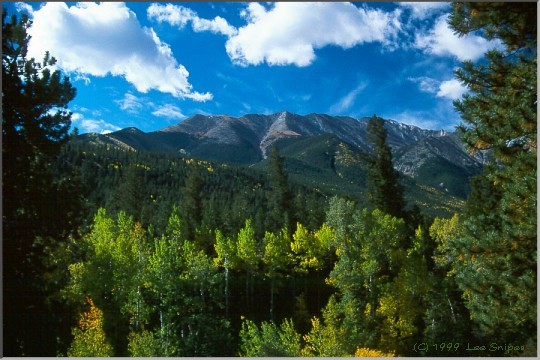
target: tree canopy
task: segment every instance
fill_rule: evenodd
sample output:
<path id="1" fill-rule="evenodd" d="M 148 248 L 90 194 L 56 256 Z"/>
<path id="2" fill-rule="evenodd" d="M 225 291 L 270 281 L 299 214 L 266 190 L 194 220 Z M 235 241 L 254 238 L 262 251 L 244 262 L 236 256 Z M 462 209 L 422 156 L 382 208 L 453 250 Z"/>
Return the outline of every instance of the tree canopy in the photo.
<path id="1" fill-rule="evenodd" d="M 67 77 L 53 67 L 57 61 L 47 51 L 41 59 L 28 58 L 28 46 L 30 38 L 26 32 L 32 23 L 26 14 L 8 16 L 7 11 L 3 7 L 2 24 L 2 157 L 3 207 L 2 212 L 3 234 L 3 252 L 5 328 L 10 330 L 5 338 L 6 354 L 39 355 L 43 349 L 42 343 L 54 347 L 54 337 L 58 327 L 52 317 L 45 316 L 45 288 L 43 276 L 47 273 L 46 258 L 57 243 L 76 231 L 80 208 L 80 196 L 75 182 L 54 175 L 53 165 L 62 145 L 68 140 L 71 114 L 67 109 L 68 103 L 75 97 L 76 91 Z M 34 330 L 42 329 L 39 335 L 43 340 L 36 340 Z"/>
<path id="2" fill-rule="evenodd" d="M 537 208 L 537 25 L 537 7 L 535 3 L 455 3 L 450 18 L 450 25 L 460 35 L 478 31 L 488 38 L 500 41 L 502 46 L 487 52 L 484 59 L 476 63 L 467 60 L 456 72 L 456 76 L 470 91 L 454 103 L 464 122 L 460 128 L 464 140 L 472 151 L 489 150 L 491 158 L 480 177 L 474 180 L 463 223 L 463 235 L 450 239 L 456 280 L 464 295 L 477 334 L 491 341 L 503 341 L 536 342 L 536 294 L 537 274 L 536 270 Z"/>

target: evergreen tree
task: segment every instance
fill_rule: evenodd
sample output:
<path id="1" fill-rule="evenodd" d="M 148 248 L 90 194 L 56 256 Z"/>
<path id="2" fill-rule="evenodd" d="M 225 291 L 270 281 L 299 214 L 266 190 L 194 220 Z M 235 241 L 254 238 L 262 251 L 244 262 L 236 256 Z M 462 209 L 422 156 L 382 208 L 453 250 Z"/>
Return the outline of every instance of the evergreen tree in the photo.
<path id="1" fill-rule="evenodd" d="M 204 183 L 198 168 L 196 167 L 191 168 L 185 181 L 184 194 L 184 201 L 183 206 L 186 224 L 186 239 L 191 240 L 195 240 L 196 229 L 200 228 L 202 220 L 202 192 Z"/>
<path id="2" fill-rule="evenodd" d="M 65 199 L 71 198 L 71 205 L 76 210 L 79 197 L 72 187 L 63 185 L 54 180 L 51 168 L 62 145 L 68 140 L 71 114 L 67 109 L 68 103 L 75 97 L 76 91 L 67 77 L 63 77 L 60 71 L 51 69 L 56 61 L 47 51 L 41 61 L 27 58 L 29 38 L 27 31 L 32 23 L 26 14 L 21 14 L 19 19 L 14 15 L 8 18 L 7 10 L 3 7 L 2 24 L 2 157 L 3 207 L 2 211 L 3 239 L 3 270 L 4 328 L 9 329 L 4 336 L 5 356 L 55 356 L 55 337 L 60 327 L 56 320 L 62 317 L 46 305 L 45 298 L 49 295 L 44 286 L 44 257 L 49 249 L 55 248 L 60 240 L 65 240 L 68 234 L 73 233 L 77 226 L 75 214 L 67 215 L 70 210 L 61 207 Z"/>
<path id="3" fill-rule="evenodd" d="M 282 228 L 286 228 L 293 232 L 295 231 L 290 227 L 294 226 L 293 213 L 293 196 L 289 188 L 288 180 L 288 176 L 284 169 L 284 157 L 280 156 L 278 148 L 274 145 L 268 160 L 268 173 L 270 181 L 271 190 L 268 201 L 268 210 L 266 226 L 266 230 L 273 232 L 277 232 Z"/>
<path id="4" fill-rule="evenodd" d="M 113 209 L 116 213 L 123 211 L 132 216 L 138 221 L 142 221 L 143 214 L 143 210 L 147 196 L 147 189 L 144 180 L 144 169 L 136 165 L 131 165 L 126 168 L 120 180 L 120 184 L 114 193 L 113 193 L 109 202 L 109 208 Z"/>
<path id="5" fill-rule="evenodd" d="M 460 36 L 477 31 L 489 39 L 498 39 L 504 46 L 487 52 L 484 59 L 477 64 L 467 60 L 456 72 L 456 76 L 470 91 L 454 103 L 464 122 L 460 127 L 465 142 L 469 145 L 471 152 L 490 149 L 492 157 L 491 163 L 485 167 L 483 174 L 485 181 L 476 184 L 467 206 L 468 213 L 463 222 L 463 235 L 453 239 L 452 244 L 456 281 L 464 294 L 477 337 L 494 341 L 529 343 L 536 348 L 537 300 L 537 255 L 536 251 L 537 229 L 537 182 L 536 178 L 537 160 L 537 89 L 536 85 L 537 71 L 537 6 L 533 3 L 454 3 L 449 23 Z"/>
<path id="6" fill-rule="evenodd" d="M 405 201 L 403 197 L 404 189 L 398 182 L 399 175 L 393 167 L 391 149 L 386 143 L 387 131 L 384 125 L 384 120 L 374 115 L 369 121 L 367 127 L 367 137 L 373 146 L 370 158 L 370 164 L 367 183 L 368 204 L 373 208 L 377 208 L 385 213 L 398 217 L 403 218 L 404 214 Z"/>
<path id="7" fill-rule="evenodd" d="M 371 212 L 365 209 L 360 212 L 354 208 L 352 203 L 341 199 L 331 199 L 327 218 L 328 224 L 332 229 L 336 254 L 338 259 L 326 282 L 336 287 L 340 295 L 339 302 L 333 305 L 332 313 L 336 312 L 342 320 L 334 321 L 345 331 L 341 341 L 345 342 L 345 354 L 353 354 L 356 344 L 372 348 L 382 345 L 385 330 L 382 319 L 385 314 L 384 306 L 392 294 L 392 282 L 401 272 L 406 259 L 405 244 L 408 239 L 404 220 L 382 213 L 378 208 Z"/>

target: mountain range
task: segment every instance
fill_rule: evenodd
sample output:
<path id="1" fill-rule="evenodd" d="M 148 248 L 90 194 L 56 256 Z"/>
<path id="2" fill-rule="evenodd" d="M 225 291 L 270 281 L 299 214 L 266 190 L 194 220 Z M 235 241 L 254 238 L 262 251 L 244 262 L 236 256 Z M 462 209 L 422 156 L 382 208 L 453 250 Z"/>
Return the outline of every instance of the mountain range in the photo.
<path id="1" fill-rule="evenodd" d="M 236 117 L 221 115 L 194 115 L 174 125 L 153 132 L 145 132 L 133 127 L 106 134 L 91 133 L 80 135 L 77 140 L 97 144 L 104 144 L 129 150 L 174 153 L 180 156 L 261 168 L 272 146 L 277 145 L 285 160 L 286 168 L 292 176 L 303 180 L 312 179 L 312 185 L 317 186 L 317 182 L 326 181 L 328 186 L 342 187 L 346 184 L 364 185 L 367 167 L 367 157 L 372 145 L 367 141 L 366 130 L 369 117 L 357 118 L 319 114 L 299 115 L 284 111 L 270 115 L 252 114 Z M 449 195 L 464 199 L 469 191 L 469 178 L 479 172 L 486 160 L 486 153 L 469 154 L 457 133 L 443 130 L 428 130 L 391 120 L 384 120 L 388 133 L 387 142 L 392 149 L 395 169 L 404 175 L 404 181 L 412 182 L 418 187 L 426 186 Z"/>

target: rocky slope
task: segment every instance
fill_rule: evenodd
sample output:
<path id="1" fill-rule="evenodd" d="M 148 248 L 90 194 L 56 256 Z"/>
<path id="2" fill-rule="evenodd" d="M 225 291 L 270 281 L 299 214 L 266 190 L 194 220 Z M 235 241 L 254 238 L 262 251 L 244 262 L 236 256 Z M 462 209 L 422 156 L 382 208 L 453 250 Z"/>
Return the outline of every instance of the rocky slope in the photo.
<path id="1" fill-rule="evenodd" d="M 238 117 L 223 115 L 196 115 L 188 118 L 177 124 L 157 131 L 146 133 L 134 128 L 129 128 L 105 135 L 93 134 L 80 135 L 79 140 L 106 144 L 133 150 L 175 153 L 185 156 L 244 165 L 254 165 L 265 159 L 268 152 L 272 145 L 278 143 L 280 147 L 289 146 L 286 156 L 311 167 L 310 158 L 318 155 L 309 153 L 309 142 L 325 135 L 330 135 L 360 154 L 367 154 L 371 150 L 366 135 L 367 117 L 356 119 L 351 117 L 320 114 L 299 115 L 284 111 L 270 115 L 251 114 Z M 394 154 L 394 166 L 401 173 L 424 184 L 436 187 L 463 198 L 468 191 L 468 178 L 479 172 L 485 160 L 485 154 L 470 155 L 455 132 L 428 130 L 390 120 L 385 120 L 385 126 L 388 131 L 387 143 L 391 146 Z M 328 163 L 335 167 L 335 160 L 330 153 Z M 293 146 L 296 142 L 302 146 Z"/>

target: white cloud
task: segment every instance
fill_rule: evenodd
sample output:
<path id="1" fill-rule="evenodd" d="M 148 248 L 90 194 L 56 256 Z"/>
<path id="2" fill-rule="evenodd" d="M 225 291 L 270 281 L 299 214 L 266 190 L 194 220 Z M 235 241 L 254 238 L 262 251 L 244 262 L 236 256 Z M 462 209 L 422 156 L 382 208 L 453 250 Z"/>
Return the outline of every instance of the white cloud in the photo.
<path id="1" fill-rule="evenodd" d="M 80 133 L 97 133 L 104 134 L 120 130 L 121 128 L 107 122 L 102 119 L 86 119 L 83 114 L 77 113 L 73 113 L 71 118 L 73 126 L 78 128 L 80 131 Z"/>
<path id="2" fill-rule="evenodd" d="M 153 19 L 159 22 L 166 22 L 172 25 L 182 28 L 197 15 L 195 12 L 188 8 L 171 4 L 162 5 L 157 3 L 152 3 L 147 10 L 147 15 L 149 19 Z"/>
<path id="3" fill-rule="evenodd" d="M 457 36 L 449 26 L 447 22 L 449 15 L 443 15 L 437 19 L 433 28 L 426 33 L 422 33 L 416 34 L 414 46 L 430 54 L 442 56 L 453 56 L 462 61 L 469 60 L 477 60 L 489 49 L 501 47 L 501 42 L 497 40 L 495 41 L 489 41 L 482 37 L 473 34 L 469 34 L 462 37 Z"/>
<path id="4" fill-rule="evenodd" d="M 163 5 L 161 4 L 153 3 L 147 10 L 148 19 L 154 19 L 160 22 L 166 22 L 172 25 L 182 28 L 186 26 L 188 22 L 191 22 L 192 28 L 195 32 L 209 31 L 213 33 L 229 36 L 234 36 L 238 31 L 224 19 L 218 16 L 211 20 L 205 19 L 198 17 L 197 13 L 190 9 L 182 6 L 170 4 Z"/>
<path id="5" fill-rule="evenodd" d="M 427 18 L 440 11 L 448 9 L 451 3 L 439 2 L 400 2 L 399 5 L 404 8 L 411 10 L 411 18 L 416 19 L 422 20 Z"/>
<path id="6" fill-rule="evenodd" d="M 335 114 L 336 113 L 341 113 L 349 110 L 354 103 L 358 95 L 367 87 L 367 83 L 363 82 L 356 87 L 352 90 L 346 95 L 333 105 L 330 108 L 330 112 Z"/>
<path id="7" fill-rule="evenodd" d="M 222 34 L 228 36 L 234 36 L 237 32 L 236 28 L 232 27 L 224 18 L 217 16 L 213 20 L 209 20 L 196 17 L 192 21 L 192 26 L 194 31 L 198 32 L 205 31 L 209 31 L 215 33 Z"/>
<path id="8" fill-rule="evenodd" d="M 15 7 L 18 12 L 25 12 L 29 14 L 30 15 L 32 15 L 34 11 L 31 5 L 21 2 L 17 2 L 16 4 L 15 2 Z"/>
<path id="9" fill-rule="evenodd" d="M 167 105 L 159 106 L 154 112 L 153 110 L 152 115 L 159 117 L 164 117 L 170 119 L 174 119 L 181 120 L 187 117 L 183 114 L 182 114 L 180 109 L 179 108 L 175 106 L 170 104 L 165 104 Z"/>
<path id="10" fill-rule="evenodd" d="M 332 2 L 313 3 L 307 2 L 276 2 L 273 7 L 267 10 L 264 6 L 258 3 L 250 3 L 242 15 L 249 23 L 238 30 L 237 34 L 229 38 L 226 44 L 227 53 L 233 62 L 243 66 L 260 64 L 266 62 L 270 65 L 287 65 L 306 66 L 311 64 L 315 58 L 315 49 L 319 49 L 329 45 L 335 45 L 346 49 L 366 42 L 378 42 L 389 46 L 394 43 L 400 28 L 399 15 L 400 11 L 389 13 L 378 10 L 359 8 L 350 3 Z"/>
<path id="11" fill-rule="evenodd" d="M 456 79 L 451 79 L 453 80 L 444 81 L 440 83 L 439 90 L 437 93 L 437 97 L 441 97 L 448 98 L 453 100 L 461 98 L 464 93 L 468 91 L 467 87 L 464 86 L 460 81 Z"/>
<path id="12" fill-rule="evenodd" d="M 143 100 L 142 100 L 136 96 L 130 93 L 126 93 L 123 99 L 114 101 L 119 105 L 119 106 L 121 110 L 123 110 L 131 114 L 136 114 L 140 112 L 143 108 Z"/>
<path id="13" fill-rule="evenodd" d="M 58 66 L 66 71 L 81 75 L 104 76 L 110 74 L 114 76 L 122 76 L 140 92 L 145 93 L 152 90 L 168 93 L 180 98 L 188 98 L 198 101 L 210 100 L 213 96 L 209 93 L 192 92 L 192 86 L 188 81 L 189 71 L 176 61 L 169 46 L 161 41 L 152 29 L 141 26 L 134 13 L 123 3 L 108 2 L 102 3 L 78 3 L 70 7 L 64 3 L 49 2 L 33 13 L 33 25 L 28 32 L 32 37 L 29 46 L 29 55 L 39 60 L 48 49 L 58 60 Z"/>
<path id="14" fill-rule="evenodd" d="M 431 93 L 436 93 L 438 89 L 439 85 L 439 81 L 429 77 L 422 76 L 420 77 L 410 77 L 407 79 L 418 84 L 421 91 Z"/>
<path id="15" fill-rule="evenodd" d="M 421 91 L 434 94 L 438 97 L 447 98 L 453 100 L 460 98 L 464 93 L 468 91 L 467 87 L 462 84 L 461 82 L 456 79 L 441 81 L 428 77 L 415 77 L 417 78 L 410 77 L 409 80 L 418 84 Z"/>

